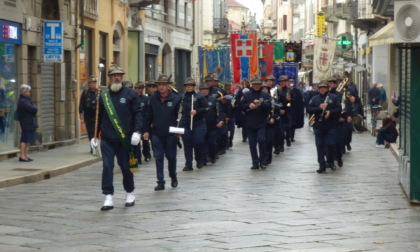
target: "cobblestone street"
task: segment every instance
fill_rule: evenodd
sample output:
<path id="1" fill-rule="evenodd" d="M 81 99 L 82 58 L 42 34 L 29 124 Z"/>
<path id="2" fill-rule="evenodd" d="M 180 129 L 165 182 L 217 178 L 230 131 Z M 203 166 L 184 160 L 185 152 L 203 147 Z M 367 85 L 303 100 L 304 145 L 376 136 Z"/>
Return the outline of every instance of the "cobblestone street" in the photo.
<path id="1" fill-rule="evenodd" d="M 115 208 L 107 212 L 100 212 L 103 201 L 100 188 L 102 163 L 97 163 L 55 178 L 1 189 L 0 200 L 0 251 L 231 251 L 420 251 L 420 207 L 409 204 L 398 182 L 398 163 L 389 150 L 374 147 L 375 139 L 368 134 L 354 134 L 351 152 L 344 155 L 344 167 L 332 172 L 329 168 L 327 174 L 317 174 L 316 152 L 313 134 L 306 127 L 296 131 L 296 142 L 279 155 L 273 157 L 273 163 L 265 170 L 250 171 L 251 162 L 248 145 L 239 141 L 240 129 L 236 134 L 234 146 L 214 164 L 189 172 L 183 172 L 183 152 L 178 152 L 178 169 L 179 187 L 173 190 L 167 182 L 165 191 L 156 192 L 152 189 L 156 184 L 154 160 L 148 164 L 143 165 L 135 176 L 136 188 L 136 206 L 129 208 L 124 208 L 125 196 L 121 183 L 121 174 L 117 167 L 114 182 L 116 192 L 114 199 Z"/>

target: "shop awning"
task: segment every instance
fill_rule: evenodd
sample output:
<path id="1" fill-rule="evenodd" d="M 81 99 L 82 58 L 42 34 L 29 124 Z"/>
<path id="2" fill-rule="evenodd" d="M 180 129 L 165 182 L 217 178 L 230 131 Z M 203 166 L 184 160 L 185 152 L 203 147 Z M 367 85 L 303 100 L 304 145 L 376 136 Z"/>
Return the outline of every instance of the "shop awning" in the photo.
<path id="1" fill-rule="evenodd" d="M 389 23 L 369 38 L 369 46 L 371 47 L 376 46 L 389 44 L 393 44 L 394 42 L 394 21 L 392 21 Z"/>

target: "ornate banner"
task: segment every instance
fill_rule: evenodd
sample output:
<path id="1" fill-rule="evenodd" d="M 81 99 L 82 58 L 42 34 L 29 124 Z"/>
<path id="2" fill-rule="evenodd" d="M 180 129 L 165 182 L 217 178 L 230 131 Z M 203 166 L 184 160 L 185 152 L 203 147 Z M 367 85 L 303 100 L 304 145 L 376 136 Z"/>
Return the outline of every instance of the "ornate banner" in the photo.
<path id="1" fill-rule="evenodd" d="M 315 48 L 314 46 L 313 74 L 313 78 L 314 82 L 318 82 L 326 79 L 331 76 L 332 69 L 332 65 L 334 57 L 336 46 L 336 40 L 328 39 L 327 35 L 323 37 L 315 37 L 314 42 Z"/>

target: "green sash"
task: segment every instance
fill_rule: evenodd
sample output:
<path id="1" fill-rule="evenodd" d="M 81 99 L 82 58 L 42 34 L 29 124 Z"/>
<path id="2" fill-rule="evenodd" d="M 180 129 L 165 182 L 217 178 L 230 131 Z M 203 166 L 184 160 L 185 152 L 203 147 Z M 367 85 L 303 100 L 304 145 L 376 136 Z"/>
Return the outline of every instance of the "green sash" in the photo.
<path id="1" fill-rule="evenodd" d="M 126 150 L 129 154 L 130 157 L 129 162 L 129 167 L 131 172 L 134 173 L 138 172 L 138 162 L 137 158 L 135 158 L 131 144 L 131 141 L 125 130 L 123 125 L 118 115 L 115 110 L 115 108 L 110 97 L 110 95 L 109 90 L 104 90 L 101 94 L 105 109 L 111 121 L 111 122 L 119 137 L 121 142 Z"/>

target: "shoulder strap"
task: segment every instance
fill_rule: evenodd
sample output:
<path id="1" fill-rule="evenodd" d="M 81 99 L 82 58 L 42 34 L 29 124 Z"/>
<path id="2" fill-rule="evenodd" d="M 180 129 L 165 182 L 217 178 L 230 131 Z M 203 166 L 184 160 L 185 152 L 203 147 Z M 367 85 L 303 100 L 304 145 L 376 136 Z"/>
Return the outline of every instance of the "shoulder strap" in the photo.
<path id="1" fill-rule="evenodd" d="M 138 171 L 138 161 L 134 156 L 133 150 L 131 144 L 130 139 L 126 132 L 122 123 L 118 115 L 115 110 L 115 108 L 110 97 L 110 93 L 109 90 L 104 90 L 101 94 L 105 109 L 109 117 L 111 122 L 119 137 L 121 142 L 126 150 L 129 154 L 130 157 L 129 162 L 129 167 L 131 172 L 134 173 Z"/>

